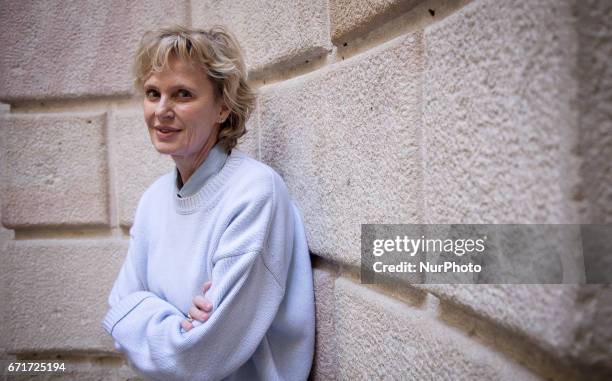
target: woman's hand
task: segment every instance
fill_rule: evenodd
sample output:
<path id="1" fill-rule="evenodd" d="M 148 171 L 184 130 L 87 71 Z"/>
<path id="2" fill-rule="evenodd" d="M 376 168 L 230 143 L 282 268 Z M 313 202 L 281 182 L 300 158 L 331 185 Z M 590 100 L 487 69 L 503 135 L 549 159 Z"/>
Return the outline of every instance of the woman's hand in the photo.
<path id="1" fill-rule="evenodd" d="M 193 300 L 193 304 L 189 311 L 190 316 L 195 320 L 201 321 L 203 322 L 207 321 L 212 310 L 212 304 L 202 295 L 196 295 Z M 181 321 L 181 325 L 185 331 L 192 330 L 193 326 L 189 319 Z M 211 280 L 203 284 L 203 295 L 209 290 L 212 285 Z"/>

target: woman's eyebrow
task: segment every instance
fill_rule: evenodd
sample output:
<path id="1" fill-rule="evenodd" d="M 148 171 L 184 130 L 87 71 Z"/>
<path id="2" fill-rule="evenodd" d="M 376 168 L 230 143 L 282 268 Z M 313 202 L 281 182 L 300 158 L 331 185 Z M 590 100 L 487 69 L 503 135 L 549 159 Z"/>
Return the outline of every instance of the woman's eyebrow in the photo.
<path id="1" fill-rule="evenodd" d="M 191 91 L 195 91 L 196 86 L 191 86 L 187 84 L 183 83 L 179 83 L 168 87 L 173 90 L 180 89 L 186 89 Z"/>
<path id="2" fill-rule="evenodd" d="M 148 87 L 157 87 L 157 83 L 154 79 L 150 78 L 143 82 L 143 87 L 147 88 Z"/>
<path id="3" fill-rule="evenodd" d="M 168 92 L 169 91 L 175 91 L 179 89 L 184 89 L 188 90 L 192 92 L 196 92 L 196 88 L 195 86 L 191 86 L 184 83 L 178 83 L 167 87 Z M 144 84 L 144 88 L 151 89 L 157 89 L 160 87 L 155 84 L 156 83 L 153 83 L 149 84 Z"/>

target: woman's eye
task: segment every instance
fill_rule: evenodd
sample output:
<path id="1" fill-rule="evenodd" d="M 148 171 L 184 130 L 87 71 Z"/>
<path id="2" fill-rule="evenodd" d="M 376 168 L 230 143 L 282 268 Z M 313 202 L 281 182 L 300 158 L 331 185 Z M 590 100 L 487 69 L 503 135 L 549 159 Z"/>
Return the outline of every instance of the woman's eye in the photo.
<path id="1" fill-rule="evenodd" d="M 191 96 L 192 96 L 190 92 L 186 90 L 179 90 L 177 93 L 178 97 L 181 98 L 191 98 Z"/>
<path id="2" fill-rule="evenodd" d="M 145 91 L 145 95 L 147 99 L 154 99 L 158 98 L 159 95 L 157 91 L 155 90 L 150 89 Z"/>

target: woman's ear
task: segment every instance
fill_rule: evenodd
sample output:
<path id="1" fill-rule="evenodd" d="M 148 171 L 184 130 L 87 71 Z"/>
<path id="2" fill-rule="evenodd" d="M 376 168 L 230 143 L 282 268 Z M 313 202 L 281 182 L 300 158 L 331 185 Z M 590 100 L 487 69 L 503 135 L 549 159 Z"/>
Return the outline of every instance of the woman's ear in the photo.
<path id="1" fill-rule="evenodd" d="M 230 113 L 230 109 L 223 103 L 220 110 L 218 119 L 219 123 L 223 123 L 228 117 Z"/>

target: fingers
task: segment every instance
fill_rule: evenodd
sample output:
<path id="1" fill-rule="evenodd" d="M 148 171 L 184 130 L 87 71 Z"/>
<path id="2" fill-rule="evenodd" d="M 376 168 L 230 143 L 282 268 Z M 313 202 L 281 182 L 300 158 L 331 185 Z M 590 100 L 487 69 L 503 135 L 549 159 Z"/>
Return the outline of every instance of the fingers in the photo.
<path id="1" fill-rule="evenodd" d="M 193 304 L 199 309 L 205 312 L 211 312 L 212 308 L 212 305 L 207 299 L 200 295 L 198 295 L 193 298 Z"/>
<path id="2" fill-rule="evenodd" d="M 192 329 L 193 327 L 193 325 L 187 320 L 183 320 L 181 323 L 182 328 L 186 331 L 188 331 Z"/>
<path id="3" fill-rule="evenodd" d="M 189 311 L 189 313 L 193 319 L 204 322 L 208 320 L 209 316 L 209 313 L 201 310 L 194 306 L 192 306 Z"/>
<path id="4" fill-rule="evenodd" d="M 207 321 L 212 310 L 212 304 L 206 299 L 201 295 L 196 295 L 193 300 L 194 305 L 190 308 L 189 313 L 192 318 L 199 321 L 205 322 Z M 182 320 L 181 325 L 185 331 L 189 331 L 193 328 L 193 324 L 187 320 Z M 213 282 L 209 281 L 205 283 L 204 282 L 202 290 L 204 295 L 211 287 Z"/>
<path id="5" fill-rule="evenodd" d="M 204 294 L 210 289 L 212 285 L 212 281 L 207 281 L 209 282 L 204 283 L 203 288 L 203 292 Z"/>

